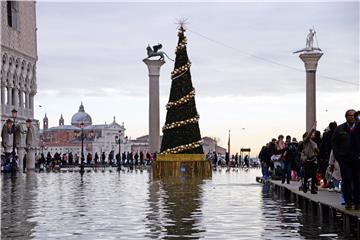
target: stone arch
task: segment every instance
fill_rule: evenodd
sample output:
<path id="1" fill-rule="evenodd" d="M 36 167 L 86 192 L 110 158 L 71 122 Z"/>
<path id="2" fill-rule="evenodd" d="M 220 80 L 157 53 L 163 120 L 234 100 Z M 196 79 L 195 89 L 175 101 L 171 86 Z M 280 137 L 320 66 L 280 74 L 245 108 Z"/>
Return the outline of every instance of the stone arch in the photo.
<path id="1" fill-rule="evenodd" d="M 7 65 L 7 62 L 8 58 L 6 52 L 4 55 L 3 53 L 2 60 L 2 69 L 5 69 Z"/>
<path id="2" fill-rule="evenodd" d="M 21 59 L 20 58 L 16 58 L 15 63 L 15 73 L 18 75 L 20 75 L 21 71 Z"/>
<path id="3" fill-rule="evenodd" d="M 26 92 L 30 92 L 30 80 L 28 76 L 27 76 L 24 82 L 25 90 Z"/>
<path id="4" fill-rule="evenodd" d="M 5 78 L 5 72 L 2 68 L 1 70 L 1 74 L 0 72 L 1 80 L 1 85 L 5 85 L 5 81 L 6 83 Z"/>
<path id="5" fill-rule="evenodd" d="M 9 70 L 6 75 L 6 84 L 7 86 L 11 86 L 11 74 Z"/>
<path id="6" fill-rule="evenodd" d="M 9 61 L 9 71 L 12 73 L 14 73 L 16 68 L 15 69 L 16 66 L 14 62 L 15 61 L 13 56 L 10 56 Z"/>
<path id="7" fill-rule="evenodd" d="M 17 75 L 15 73 L 13 76 L 12 82 L 12 86 L 15 88 L 19 87 L 19 80 Z"/>
<path id="8" fill-rule="evenodd" d="M 20 77 L 18 79 L 18 83 L 19 89 L 24 90 L 25 82 L 24 78 L 21 74 Z"/>
<path id="9" fill-rule="evenodd" d="M 26 62 L 24 59 L 21 64 L 21 74 L 24 78 L 27 74 L 26 67 Z"/>
<path id="10" fill-rule="evenodd" d="M 30 72 L 32 68 L 32 66 L 30 62 L 27 63 L 26 72 L 26 76 L 29 76 L 30 74 Z"/>

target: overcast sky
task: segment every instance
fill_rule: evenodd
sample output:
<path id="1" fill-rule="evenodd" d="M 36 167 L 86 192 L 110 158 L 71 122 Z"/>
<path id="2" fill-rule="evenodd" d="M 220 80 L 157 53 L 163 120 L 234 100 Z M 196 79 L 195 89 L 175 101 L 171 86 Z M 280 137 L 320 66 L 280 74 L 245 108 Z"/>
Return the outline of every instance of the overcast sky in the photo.
<path id="1" fill-rule="evenodd" d="M 148 74 L 146 66 L 142 61 L 146 56 L 145 46 L 162 43 L 164 51 L 173 59 L 177 41 L 176 18 L 188 17 L 188 55 L 192 63 L 191 70 L 193 84 L 196 90 L 196 100 L 202 136 L 215 136 L 221 139 L 220 144 L 226 147 L 228 130 L 231 129 L 232 152 L 238 152 L 240 147 L 251 147 L 255 156 L 263 144 L 280 134 L 288 134 L 299 138 L 305 130 L 305 75 L 303 63 L 293 51 L 304 48 L 306 35 L 313 25 L 318 34 L 314 42 L 325 52 L 318 65 L 317 94 L 317 116 L 319 129 L 323 130 L 333 119 L 339 123 L 344 121 L 344 112 L 349 108 L 360 109 L 359 78 L 359 2 L 285 3 L 127 3 L 116 2 L 100 3 L 96 2 L 80 3 L 63 2 L 57 3 L 39 1 L 37 5 L 38 47 L 38 59 L 37 74 L 38 92 L 35 99 L 36 103 L 35 117 L 41 121 L 46 111 L 50 126 L 57 126 L 59 117 L 62 113 L 66 124 L 70 124 L 71 116 L 78 111 L 81 101 L 95 124 L 110 123 L 115 115 L 116 121 L 125 124 L 127 135 L 135 138 L 148 133 Z M 165 105 L 168 100 L 171 80 L 169 75 L 175 65 L 168 60 L 161 70 L 160 83 L 160 123 L 162 128 L 165 121 L 166 112 Z"/>

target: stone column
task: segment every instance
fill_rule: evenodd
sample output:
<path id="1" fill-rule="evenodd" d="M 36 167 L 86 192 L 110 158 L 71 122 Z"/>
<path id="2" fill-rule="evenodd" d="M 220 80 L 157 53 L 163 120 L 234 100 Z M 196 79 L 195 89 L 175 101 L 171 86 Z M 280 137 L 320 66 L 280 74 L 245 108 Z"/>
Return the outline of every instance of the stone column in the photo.
<path id="1" fill-rule="evenodd" d="M 12 98 L 12 89 L 13 88 L 9 87 L 7 89 L 7 105 L 9 106 L 13 105 Z"/>
<path id="2" fill-rule="evenodd" d="M 30 93 L 29 98 L 29 106 L 28 111 L 29 109 L 28 116 L 29 118 L 33 118 L 34 114 L 34 94 L 32 93 Z"/>
<path id="3" fill-rule="evenodd" d="M 1 104 L 4 105 L 5 103 L 5 90 L 4 86 L 1 86 Z"/>
<path id="4" fill-rule="evenodd" d="M 35 153 L 36 149 L 32 147 L 29 147 L 28 152 L 27 150 L 26 161 L 26 168 L 27 172 L 31 171 L 35 171 Z"/>
<path id="5" fill-rule="evenodd" d="M 29 94 L 26 90 L 25 93 L 25 101 L 24 99 L 25 103 L 25 109 L 27 110 L 29 107 Z"/>
<path id="6" fill-rule="evenodd" d="M 14 101 L 13 102 L 14 108 L 18 110 L 19 106 L 19 91 L 15 86 L 13 89 L 13 96 L 12 96 Z"/>
<path id="7" fill-rule="evenodd" d="M 18 160 L 19 166 L 18 165 L 19 169 L 19 172 L 23 172 L 23 160 L 24 156 L 26 153 L 24 147 L 19 145 L 17 149 Z"/>
<path id="8" fill-rule="evenodd" d="M 19 108 L 24 108 L 24 105 L 23 92 L 24 91 L 20 90 L 18 91 L 19 101 Z"/>
<path id="9" fill-rule="evenodd" d="M 149 145 L 151 153 L 158 152 L 160 151 L 160 122 L 159 117 L 160 119 L 159 112 L 159 85 L 160 67 L 166 62 L 163 60 L 151 60 L 146 58 L 142 61 L 147 65 L 149 73 Z"/>
<path id="10" fill-rule="evenodd" d="M 323 54 L 323 53 L 313 51 L 315 52 L 307 52 L 303 53 L 299 56 L 304 63 L 305 64 L 306 76 L 306 131 L 309 131 L 316 121 L 316 73 L 317 65 L 319 60 Z"/>

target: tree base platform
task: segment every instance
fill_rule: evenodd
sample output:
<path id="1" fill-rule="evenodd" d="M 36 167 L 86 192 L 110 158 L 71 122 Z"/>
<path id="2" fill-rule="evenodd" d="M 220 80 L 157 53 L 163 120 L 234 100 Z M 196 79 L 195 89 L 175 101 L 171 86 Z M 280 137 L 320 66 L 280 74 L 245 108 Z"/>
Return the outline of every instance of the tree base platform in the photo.
<path id="1" fill-rule="evenodd" d="M 210 178 L 212 175 L 212 166 L 210 161 L 205 161 L 205 154 L 159 154 L 156 161 L 153 162 L 152 167 L 152 173 L 153 179 L 158 179 L 170 177 L 182 177 L 184 176 L 189 177 L 193 177 Z"/>

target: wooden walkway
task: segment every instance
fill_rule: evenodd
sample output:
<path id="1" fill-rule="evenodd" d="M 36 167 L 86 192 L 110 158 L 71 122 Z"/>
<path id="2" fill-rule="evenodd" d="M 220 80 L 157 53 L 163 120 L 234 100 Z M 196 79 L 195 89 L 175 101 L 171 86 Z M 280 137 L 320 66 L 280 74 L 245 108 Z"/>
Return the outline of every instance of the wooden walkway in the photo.
<path id="1" fill-rule="evenodd" d="M 346 210 L 344 206 L 340 204 L 340 193 L 332 192 L 327 191 L 327 189 L 323 189 L 319 187 L 317 194 L 311 194 L 309 190 L 306 194 L 305 192 L 299 190 L 300 182 L 295 182 L 293 181 L 289 184 L 282 184 L 280 180 L 268 180 L 264 182 L 270 183 L 274 189 L 275 193 L 282 195 L 288 194 L 293 201 L 297 204 L 303 204 L 308 205 L 311 207 L 315 206 L 317 209 L 317 213 L 320 218 L 327 217 L 333 218 L 338 213 L 342 214 L 343 218 L 343 228 L 345 232 L 356 231 L 357 239 L 360 239 L 360 210 Z M 256 180 L 257 182 L 264 183 L 263 179 L 257 176 Z M 325 212 L 327 213 L 325 216 Z"/>
<path id="2" fill-rule="evenodd" d="M 322 189 L 320 186 L 318 189 L 318 193 L 316 194 L 312 194 L 311 195 L 310 190 L 306 193 L 302 192 L 304 191 L 299 191 L 300 182 L 295 182 L 291 181 L 290 184 L 282 184 L 280 180 L 270 180 L 270 182 L 274 185 L 285 188 L 289 190 L 295 194 L 302 196 L 300 197 L 308 198 L 310 201 L 330 207 L 340 212 L 344 212 L 344 213 L 355 217 L 360 218 L 360 210 L 354 211 L 356 210 L 346 210 L 344 206 L 340 204 L 340 193 L 332 192 L 327 191 L 327 189 Z"/>

